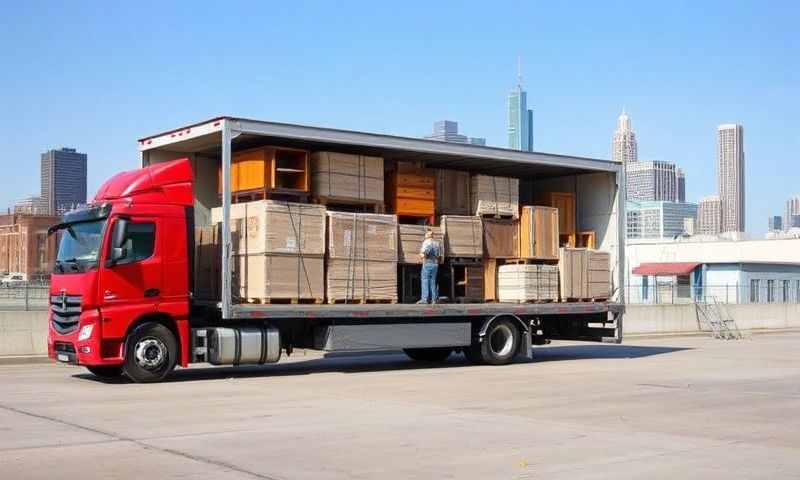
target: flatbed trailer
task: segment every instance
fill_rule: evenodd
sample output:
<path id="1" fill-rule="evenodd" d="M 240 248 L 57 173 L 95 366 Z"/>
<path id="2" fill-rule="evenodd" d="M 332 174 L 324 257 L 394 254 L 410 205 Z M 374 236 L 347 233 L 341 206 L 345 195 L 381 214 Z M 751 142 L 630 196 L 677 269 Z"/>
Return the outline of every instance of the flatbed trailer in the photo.
<path id="1" fill-rule="evenodd" d="M 51 283 L 51 323 L 47 348 L 52 359 L 84 365 L 100 376 L 126 375 L 137 381 L 160 381 L 176 366 L 195 362 L 232 365 L 274 362 L 295 348 L 342 350 L 402 349 L 416 360 L 443 360 L 453 352 L 464 352 L 471 361 L 503 365 L 517 356 L 531 357 L 531 346 L 557 339 L 621 343 L 622 339 L 624 254 L 624 183 L 622 166 L 619 162 L 325 128 L 262 121 L 233 117 L 219 117 L 139 139 L 140 170 L 121 173 L 102 186 L 89 209 L 71 214 L 55 229 L 95 225 L 101 235 L 86 238 L 100 245 L 89 262 L 65 260 Z M 231 174 L 232 151 L 262 146 L 347 153 L 383 157 L 386 162 L 411 161 L 430 167 L 465 171 L 520 179 L 520 204 L 535 205 L 534 193 L 568 192 L 575 197 L 576 228 L 595 232 L 596 248 L 610 253 L 611 291 L 607 301 L 534 303 L 345 304 L 260 304 L 237 302 L 232 291 L 231 205 L 233 201 Z M 211 300 L 193 296 L 194 227 L 211 225 L 211 209 L 221 207 L 220 297 Z M 134 229 L 139 239 L 148 238 L 143 256 L 131 258 L 129 233 Z"/>

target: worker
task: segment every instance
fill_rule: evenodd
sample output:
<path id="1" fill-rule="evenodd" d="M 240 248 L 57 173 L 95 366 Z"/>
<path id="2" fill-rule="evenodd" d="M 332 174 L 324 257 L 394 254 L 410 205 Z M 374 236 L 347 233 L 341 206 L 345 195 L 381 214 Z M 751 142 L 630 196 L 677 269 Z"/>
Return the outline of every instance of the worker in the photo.
<path id="1" fill-rule="evenodd" d="M 421 276 L 421 291 L 422 289 L 421 299 L 416 303 L 421 304 L 427 304 L 430 298 L 430 303 L 436 303 L 438 299 L 438 288 L 437 281 L 438 265 L 441 254 L 441 246 L 433 237 L 433 230 L 427 230 L 425 234 L 425 239 L 422 244 L 419 255 L 422 261 Z"/>

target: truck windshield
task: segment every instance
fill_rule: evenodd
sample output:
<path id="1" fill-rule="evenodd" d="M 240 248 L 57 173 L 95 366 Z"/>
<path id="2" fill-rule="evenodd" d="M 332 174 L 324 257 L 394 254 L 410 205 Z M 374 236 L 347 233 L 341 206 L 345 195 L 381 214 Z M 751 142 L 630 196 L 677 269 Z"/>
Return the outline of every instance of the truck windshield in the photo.
<path id="1" fill-rule="evenodd" d="M 55 273 L 66 273 L 81 272 L 97 266 L 100 247 L 106 219 L 97 220 L 63 225 L 59 230 L 60 240 L 55 267 Z"/>

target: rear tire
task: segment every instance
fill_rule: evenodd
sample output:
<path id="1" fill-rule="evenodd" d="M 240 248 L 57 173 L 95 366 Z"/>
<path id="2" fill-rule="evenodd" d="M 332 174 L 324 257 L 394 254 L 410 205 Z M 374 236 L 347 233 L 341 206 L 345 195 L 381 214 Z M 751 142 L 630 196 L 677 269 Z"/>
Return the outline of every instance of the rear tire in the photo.
<path id="1" fill-rule="evenodd" d="M 164 325 L 153 322 L 148 322 L 138 326 L 129 334 L 126 342 L 125 353 L 124 373 L 133 381 L 139 383 L 150 383 L 162 381 L 174 368 L 177 361 L 177 344 L 174 334 Z"/>
<path id="2" fill-rule="evenodd" d="M 89 366 L 85 367 L 94 375 L 102 379 L 107 380 L 118 379 L 122 375 L 123 371 L 122 365 L 112 365 L 108 366 Z"/>
<path id="3" fill-rule="evenodd" d="M 481 343 L 471 346 L 467 355 L 470 360 L 474 358 L 479 358 L 480 363 L 495 365 L 504 365 L 512 362 L 519 348 L 520 338 L 519 328 L 516 323 L 510 320 L 502 319 L 491 324 L 487 330 Z"/>
<path id="4" fill-rule="evenodd" d="M 452 353 L 453 349 L 448 347 L 441 347 L 439 348 L 418 348 L 404 349 L 404 353 L 412 359 L 417 361 L 430 362 L 444 362 Z"/>

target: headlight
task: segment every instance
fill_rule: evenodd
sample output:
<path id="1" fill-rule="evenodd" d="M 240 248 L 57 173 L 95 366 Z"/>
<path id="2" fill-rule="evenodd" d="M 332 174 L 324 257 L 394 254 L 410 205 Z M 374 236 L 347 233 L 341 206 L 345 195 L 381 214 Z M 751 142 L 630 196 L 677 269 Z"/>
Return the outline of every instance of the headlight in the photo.
<path id="1" fill-rule="evenodd" d="M 78 337 L 78 341 L 81 341 L 86 340 L 90 338 L 92 334 L 94 324 L 87 324 L 89 325 L 84 325 L 80 330 Z"/>

